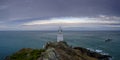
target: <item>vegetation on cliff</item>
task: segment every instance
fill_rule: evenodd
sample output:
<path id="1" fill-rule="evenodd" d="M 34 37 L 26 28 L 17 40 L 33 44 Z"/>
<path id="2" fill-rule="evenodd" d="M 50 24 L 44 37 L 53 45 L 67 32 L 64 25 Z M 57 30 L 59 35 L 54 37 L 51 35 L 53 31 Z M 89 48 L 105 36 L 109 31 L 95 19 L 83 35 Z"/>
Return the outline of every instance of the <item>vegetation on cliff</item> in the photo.
<path id="1" fill-rule="evenodd" d="M 41 56 L 42 52 L 46 51 L 43 49 L 34 49 L 28 48 L 24 48 L 19 51 L 15 53 L 8 57 L 6 57 L 6 60 L 36 60 Z"/>

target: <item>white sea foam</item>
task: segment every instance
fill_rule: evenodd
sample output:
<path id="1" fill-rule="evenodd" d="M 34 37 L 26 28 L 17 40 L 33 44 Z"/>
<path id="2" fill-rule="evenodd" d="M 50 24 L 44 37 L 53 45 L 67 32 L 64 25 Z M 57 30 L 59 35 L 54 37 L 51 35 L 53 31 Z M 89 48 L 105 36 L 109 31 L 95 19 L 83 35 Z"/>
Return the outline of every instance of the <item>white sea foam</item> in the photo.
<path id="1" fill-rule="evenodd" d="M 110 55 L 107 53 L 103 52 L 103 50 L 98 49 L 86 48 L 89 50 L 93 52 L 95 52 L 99 53 L 103 55 Z"/>
<path id="2" fill-rule="evenodd" d="M 96 50 L 94 51 L 100 53 L 104 51 L 100 50 L 96 49 L 98 50 Z"/>

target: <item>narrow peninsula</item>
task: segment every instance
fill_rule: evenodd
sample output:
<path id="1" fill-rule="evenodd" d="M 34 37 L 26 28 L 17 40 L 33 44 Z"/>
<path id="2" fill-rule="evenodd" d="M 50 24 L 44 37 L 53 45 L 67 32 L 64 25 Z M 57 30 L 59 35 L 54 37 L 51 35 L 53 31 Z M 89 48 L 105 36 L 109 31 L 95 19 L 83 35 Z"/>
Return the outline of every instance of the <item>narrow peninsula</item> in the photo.
<path id="1" fill-rule="evenodd" d="M 45 47 L 42 49 L 36 49 L 26 48 L 22 49 L 19 51 L 15 53 L 10 56 L 6 57 L 5 60 L 110 60 L 111 56 L 107 55 L 103 55 L 99 53 L 92 51 L 89 50 L 85 48 L 79 47 L 73 47 L 69 46 L 66 42 L 62 41 L 60 42 L 50 42 L 46 43 Z"/>

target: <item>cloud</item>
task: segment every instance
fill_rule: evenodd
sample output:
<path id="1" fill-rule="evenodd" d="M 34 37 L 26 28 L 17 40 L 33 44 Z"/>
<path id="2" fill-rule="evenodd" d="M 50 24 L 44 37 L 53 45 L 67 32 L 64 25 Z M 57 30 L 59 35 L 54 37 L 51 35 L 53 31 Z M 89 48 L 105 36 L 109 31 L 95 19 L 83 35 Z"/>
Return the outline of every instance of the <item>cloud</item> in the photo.
<path id="1" fill-rule="evenodd" d="M 23 30 L 27 29 L 29 30 L 48 29 L 52 28 L 53 29 L 59 25 L 61 25 L 67 28 L 68 27 L 73 28 L 74 26 L 74 29 L 78 28 L 84 28 L 89 30 L 90 28 L 93 29 L 98 29 L 116 29 L 116 28 L 120 30 L 119 25 L 120 27 L 120 7 L 119 9 L 120 4 L 120 0 L 85 0 L 0 0 L 0 30 L 4 28 L 4 26 L 6 30 L 13 29 L 19 29 L 17 30 L 23 29 Z M 2 26 L 3 23 L 3 28 Z"/>
<path id="2" fill-rule="evenodd" d="M 59 25 L 60 24 L 65 25 L 69 24 L 68 25 L 72 24 L 71 25 L 77 24 L 82 25 L 86 25 L 89 24 L 87 25 L 91 24 L 93 25 L 96 24 L 101 25 L 99 24 L 103 25 L 101 24 L 107 24 L 105 25 L 110 24 L 119 24 L 120 23 L 119 19 L 118 21 L 116 20 L 110 20 L 110 18 L 111 17 L 104 17 L 100 18 L 102 17 L 95 18 L 83 17 L 64 17 L 60 18 L 52 18 L 45 20 L 37 20 L 25 23 L 22 25 L 28 25 L 26 26 L 33 25 L 49 25 L 52 24 L 52 25 L 56 24 L 54 25 L 58 24 Z M 109 21 L 108 19 L 108 18 L 109 18 Z M 106 19 L 106 18 L 107 18 L 107 19 Z"/>
<path id="3" fill-rule="evenodd" d="M 4 5 L 1 5 L 0 8 L 0 10 L 6 9 L 8 6 Z"/>
<path id="4" fill-rule="evenodd" d="M 115 16 L 100 16 L 96 17 L 66 17 L 52 18 L 45 19 L 41 20 L 43 19 L 38 20 L 40 19 L 31 21 L 21 24 L 21 26 L 24 28 L 22 29 L 37 30 L 55 30 L 59 27 L 57 26 L 61 26 L 64 28 L 62 29 L 71 30 L 120 30 L 120 18 Z"/>
<path id="5" fill-rule="evenodd" d="M 75 30 L 120 30 L 120 17 L 112 16 L 100 15 L 96 17 L 60 17 L 44 18 L 39 18 L 33 19 L 35 18 L 31 19 L 17 20 L 6 21 L 2 23 L 0 23 L 1 27 L 0 26 L 0 30 L 55 30 L 59 27 L 57 26 L 61 26 L 64 28 L 62 29 L 70 30 L 68 29 Z"/>
<path id="6" fill-rule="evenodd" d="M 120 16 L 120 10 L 119 6 L 120 6 L 119 2 L 120 2 L 119 0 L 110 0 L 112 1 L 106 0 L 98 0 L 100 1 L 96 0 L 0 0 L 0 3 L 1 7 L 0 9 L 2 9 L 8 10 L 9 13 L 5 13 L 1 14 L 1 15 L 5 14 L 3 15 L 8 15 L 10 16 L 5 16 L 5 18 L 9 17 L 8 18 L 10 19 L 6 19 L 5 20 L 9 20 L 13 19 L 13 20 L 17 19 L 21 20 L 19 19 L 26 18 L 32 18 L 47 17 L 59 17 L 72 16 L 76 17 L 85 16 L 95 16 L 101 14 L 109 15 Z M 2 12 L 1 10 L 0 12 Z"/>

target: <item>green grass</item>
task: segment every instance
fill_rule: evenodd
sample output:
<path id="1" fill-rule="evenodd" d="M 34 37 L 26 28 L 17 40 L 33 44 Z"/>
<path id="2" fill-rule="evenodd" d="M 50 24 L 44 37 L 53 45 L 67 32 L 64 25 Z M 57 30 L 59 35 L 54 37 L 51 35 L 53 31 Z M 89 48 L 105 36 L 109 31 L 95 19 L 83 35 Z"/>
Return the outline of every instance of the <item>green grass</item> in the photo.
<path id="1" fill-rule="evenodd" d="M 10 60 L 36 60 L 42 55 L 40 54 L 46 50 L 42 49 L 35 49 L 25 48 L 23 49 L 22 49 L 16 53 L 14 53 L 14 54 L 10 56 Z"/>

